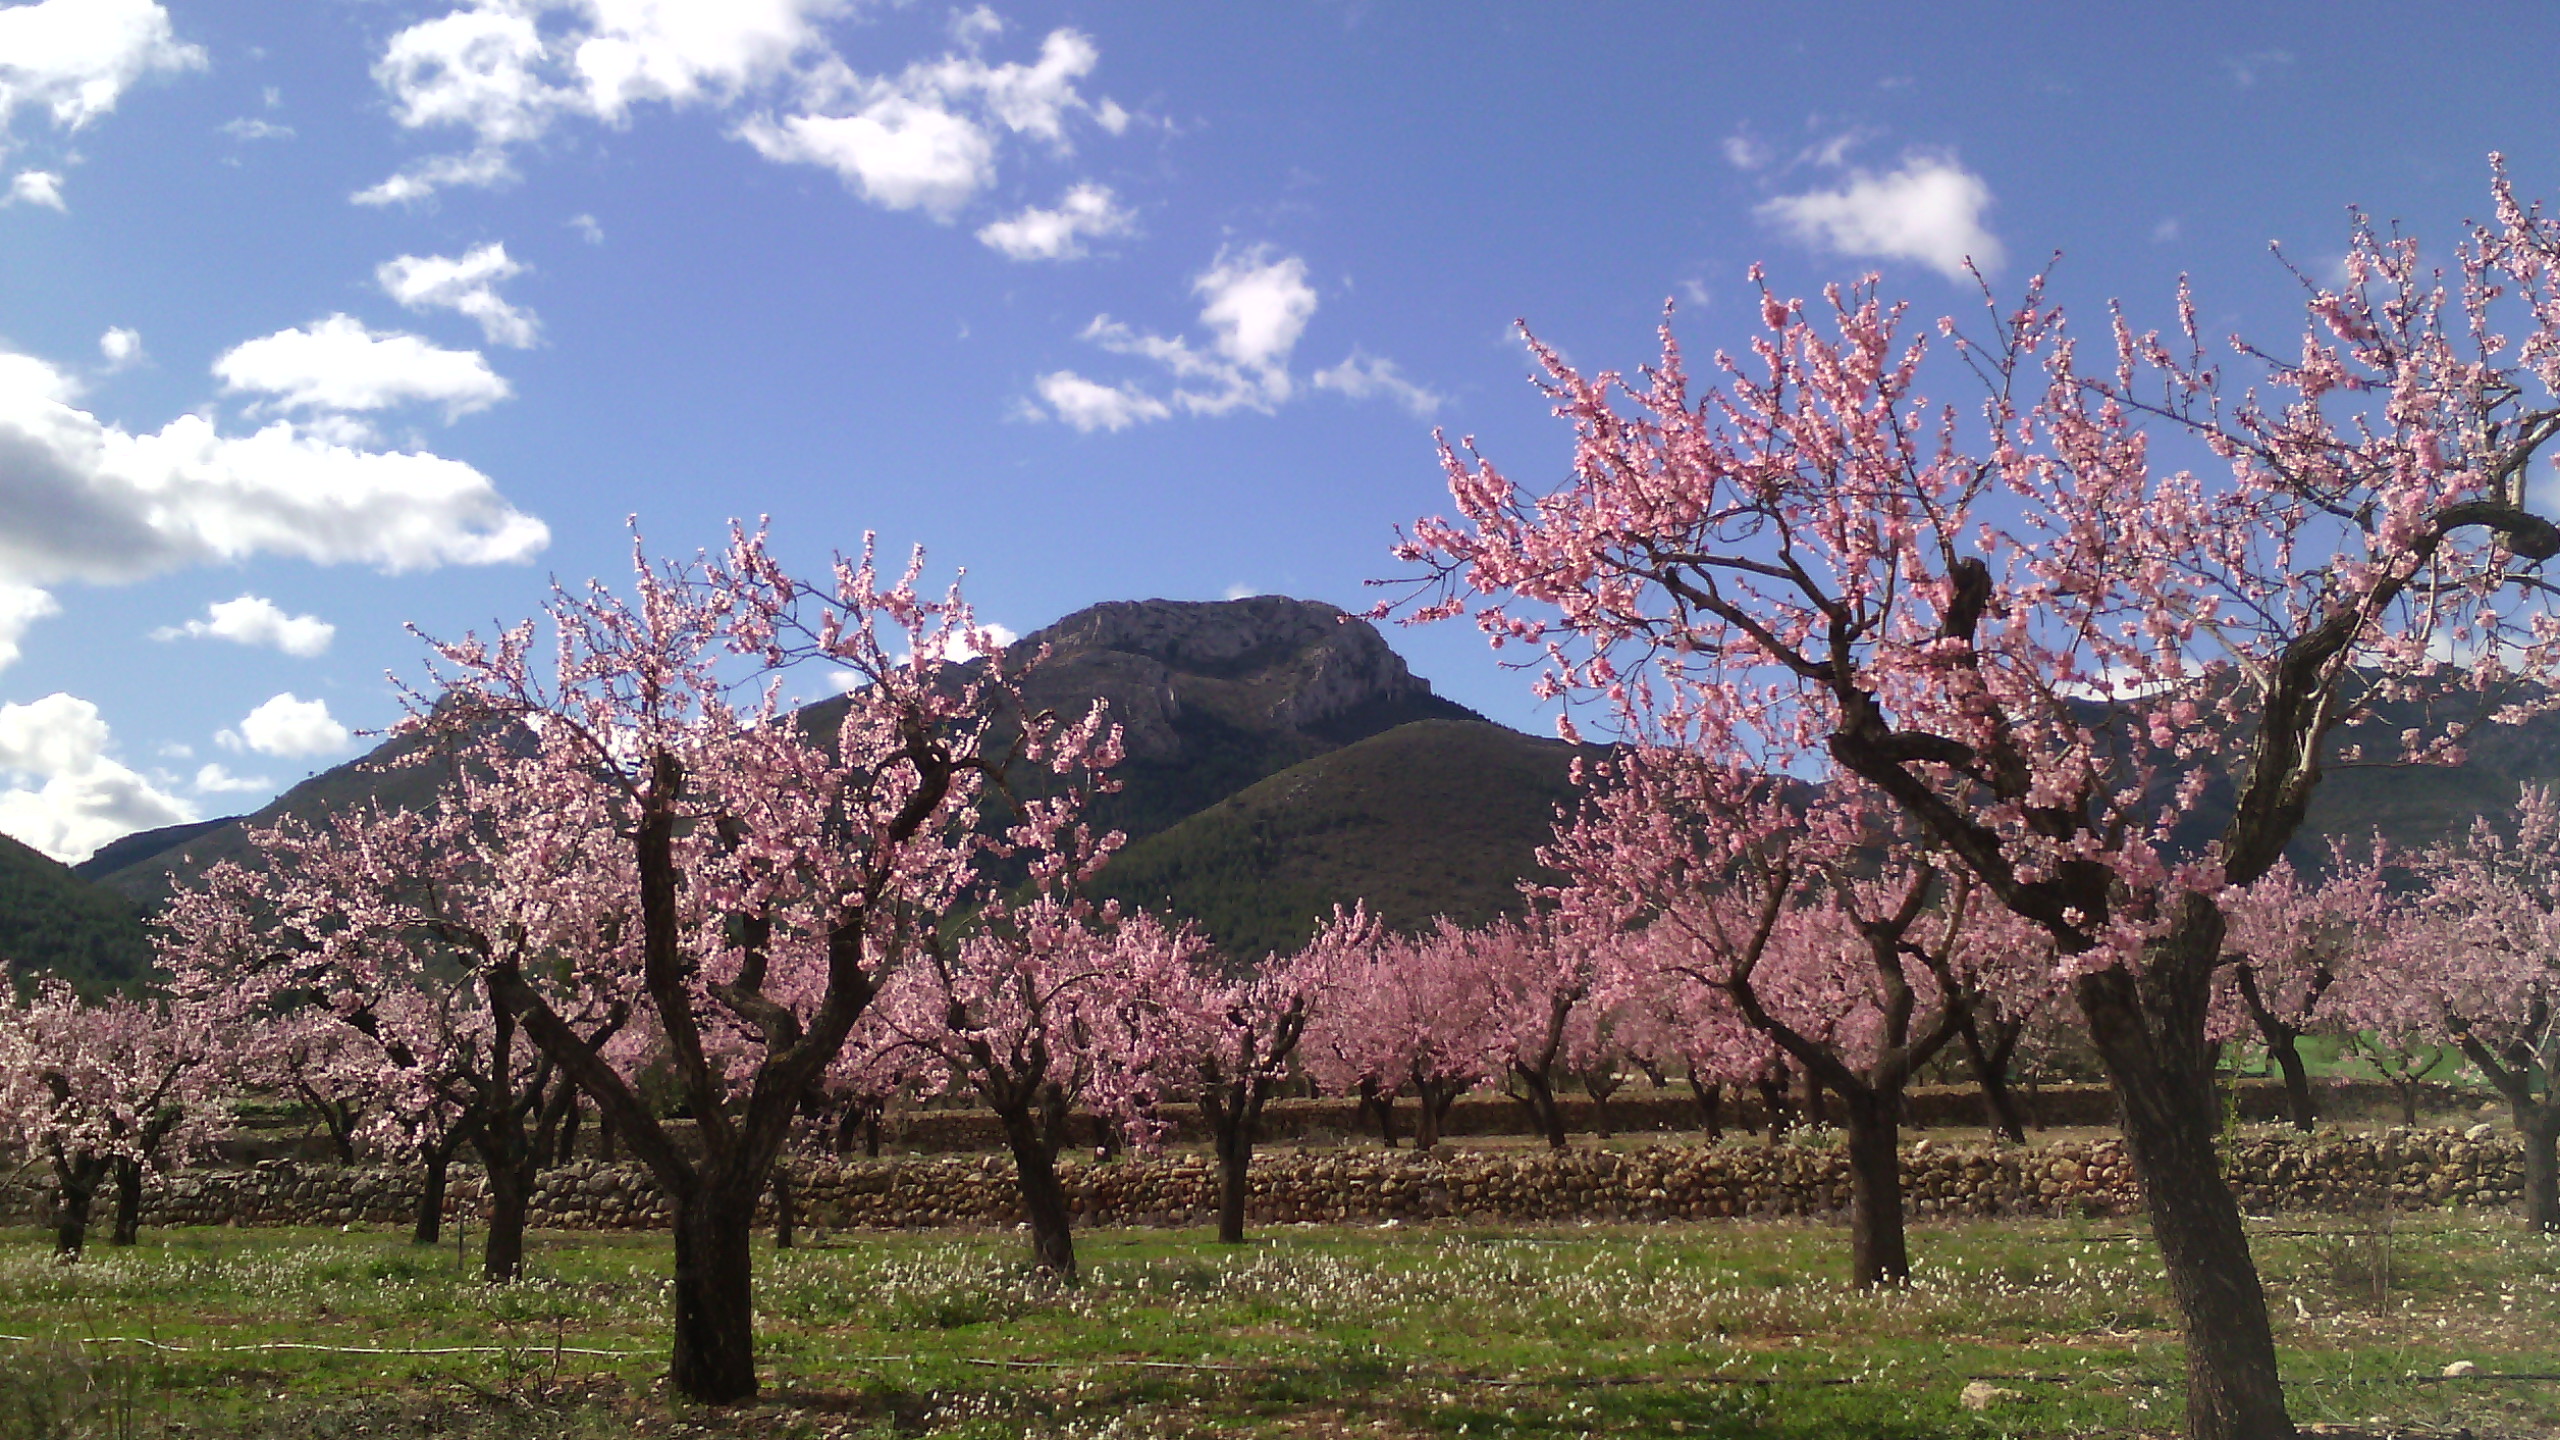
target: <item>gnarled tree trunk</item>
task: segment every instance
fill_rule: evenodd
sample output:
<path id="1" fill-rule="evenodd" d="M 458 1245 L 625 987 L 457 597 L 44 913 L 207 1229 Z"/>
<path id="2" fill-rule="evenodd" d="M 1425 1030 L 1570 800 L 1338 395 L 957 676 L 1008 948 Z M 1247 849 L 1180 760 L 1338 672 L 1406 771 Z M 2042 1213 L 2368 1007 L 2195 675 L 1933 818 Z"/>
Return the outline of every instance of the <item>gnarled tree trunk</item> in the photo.
<path id="1" fill-rule="evenodd" d="M 120 1157 L 114 1162 L 115 1202 L 111 1243 L 117 1246 L 132 1246 L 138 1242 L 139 1215 L 143 1188 L 143 1168 L 140 1161 L 127 1157 Z"/>
<path id="2" fill-rule="evenodd" d="M 1072 1210 L 1055 1162 L 1060 1139 L 1025 1106 L 1016 1106 L 999 1113 L 1008 1147 L 1016 1164 L 1018 1192 L 1029 1228 L 1035 1267 L 1057 1279 L 1072 1285 L 1079 1279 L 1072 1236 Z"/>
<path id="3" fill-rule="evenodd" d="M 2286 1409 L 2264 1296 L 2236 1201 L 2223 1175 L 2216 1142 L 2221 1120 L 2204 1028 L 2212 973 L 2223 935 L 2223 917 L 2208 898 L 2189 895 L 2169 932 L 2145 953 L 2140 974 L 2120 967 L 2082 977 L 2075 990 L 2092 1039 L 2108 1070 L 2130 1158 L 2141 1180 L 2186 1349 L 2188 1434 L 2196 1440 L 2291 1440 L 2296 1433 Z"/>
<path id="4" fill-rule="evenodd" d="M 1898 1091 L 1869 1093 L 1843 1092 L 1847 1155 L 1851 1173 L 1852 1283 L 1859 1288 L 1905 1284 L 1911 1279 L 1898 1151 L 1901 1097 Z"/>
<path id="5" fill-rule="evenodd" d="M 670 1380 L 678 1393 L 705 1404 L 730 1404 L 753 1398 L 757 1390 L 754 1362 L 751 1242 L 757 1189 L 702 1182 L 675 1197 L 674 1260 L 674 1333 Z"/>

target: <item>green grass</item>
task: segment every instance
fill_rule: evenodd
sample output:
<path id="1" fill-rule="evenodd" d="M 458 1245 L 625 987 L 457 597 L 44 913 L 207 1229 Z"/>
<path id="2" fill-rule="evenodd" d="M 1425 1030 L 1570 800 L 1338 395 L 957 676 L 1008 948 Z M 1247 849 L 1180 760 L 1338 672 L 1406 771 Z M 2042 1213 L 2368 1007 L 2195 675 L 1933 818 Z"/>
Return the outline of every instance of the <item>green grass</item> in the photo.
<path id="1" fill-rule="evenodd" d="M 758 1257 L 762 1402 L 721 1416 L 671 1407 L 662 1389 L 669 1248 L 663 1236 L 536 1235 L 529 1281 L 492 1289 L 460 1273 L 452 1248 L 419 1252 L 394 1233 L 208 1230 L 147 1234 L 141 1247 L 57 1266 L 29 1231 L 0 1245 L 0 1396 L 0 1436 L 594 1434 L 1053 1436 L 1247 1435 L 1872 1437 L 2134 1435 L 2175 1429 L 2180 1363 L 2148 1242 L 2120 1221 L 1923 1225 L 1913 1235 L 1922 1273 L 1908 1292 L 1861 1295 L 1845 1290 L 1843 1237 L 1824 1226 L 1780 1224 L 1479 1228 L 1283 1229 L 1233 1251 L 1197 1232 L 1105 1231 L 1080 1236 L 1086 1285 L 1060 1290 L 1026 1270 L 1017 1236 L 857 1236 Z M 2460 1358 L 2493 1375 L 2560 1371 L 2560 1246 L 2502 1217 L 2403 1216 L 2386 1239 L 2352 1220 L 2291 1218 L 2264 1226 L 2258 1240 L 2299 1418 L 2469 1427 L 2481 1436 L 2543 1433 L 2560 1424 L 2560 1385 L 2430 1378 Z M 1977 1414 L 1958 1403 L 1967 1381 L 1983 1377 L 2017 1395 Z M 490 1353 L 399 1355 L 376 1351 L 475 1346 Z M 281 1342 L 357 1351 L 241 1349 Z"/>

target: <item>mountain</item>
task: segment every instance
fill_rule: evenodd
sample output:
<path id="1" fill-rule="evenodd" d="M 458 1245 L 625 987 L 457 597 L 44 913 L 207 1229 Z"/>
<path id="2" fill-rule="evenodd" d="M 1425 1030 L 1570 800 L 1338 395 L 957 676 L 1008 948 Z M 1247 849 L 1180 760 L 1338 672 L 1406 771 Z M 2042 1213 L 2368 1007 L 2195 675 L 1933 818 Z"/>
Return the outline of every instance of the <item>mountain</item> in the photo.
<path id="1" fill-rule="evenodd" d="M 400 807 L 421 804 L 435 791 L 437 773 L 432 767 L 392 765 L 413 742 L 392 739 L 359 758 L 305 779 L 251 815 L 162 828 L 127 836 L 99 850 L 79 866 L 80 875 L 149 912 L 157 909 L 173 888 L 223 859 L 240 859 L 248 853 L 247 832 L 252 826 L 265 826 L 288 814 L 312 820 L 332 810 L 377 799 Z"/>
<path id="2" fill-rule="evenodd" d="M 1415 719 L 1482 719 L 1431 692 L 1370 624 L 1326 603 L 1265 596 L 1222 602 L 1126 601 L 1090 606 L 1024 638 L 1015 653 L 1047 647 L 1051 655 L 1024 686 L 1028 705 L 1074 715 L 1102 698 L 1125 731 L 1120 790 L 1095 806 L 1094 820 L 1137 836 L 1152 834 L 1272 773 Z M 414 805 L 431 793 L 434 772 L 423 768 L 381 769 L 400 742 L 305 780 L 253 815 L 125 837 L 86 861 L 84 875 L 146 907 L 156 907 L 174 882 L 246 851 L 244 831 L 288 813 L 306 817 L 369 798 Z M 833 699 L 806 707 L 799 718 L 819 733 L 832 733 L 849 701 Z"/>
<path id="3" fill-rule="evenodd" d="M 1300 945 L 1331 907 L 1364 899 L 1373 913 L 1393 928 L 1415 931 L 1441 915 L 1472 924 L 1518 910 L 1518 879 L 1539 873 L 1533 851 L 1547 840 L 1556 809 L 1577 798 L 1569 773 L 1574 755 L 1601 751 L 1533 737 L 1473 718 L 1413 721 L 1290 767 L 1124 849 L 1095 878 L 1096 892 L 1194 920 L 1232 956 L 1251 957 Z"/>
<path id="4" fill-rule="evenodd" d="M 0 965 L 51 970 L 92 994 L 127 985 L 146 973 L 153 959 L 142 911 L 123 896 L 91 884 L 60 863 L 12 839 L 0 835 Z"/>

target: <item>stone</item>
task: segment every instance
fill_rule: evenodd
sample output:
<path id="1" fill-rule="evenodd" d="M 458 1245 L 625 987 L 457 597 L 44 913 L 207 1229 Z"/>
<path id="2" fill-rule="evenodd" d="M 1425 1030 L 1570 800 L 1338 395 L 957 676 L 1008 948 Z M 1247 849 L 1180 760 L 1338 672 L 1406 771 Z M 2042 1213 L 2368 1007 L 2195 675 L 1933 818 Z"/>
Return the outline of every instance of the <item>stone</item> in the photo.
<path id="1" fill-rule="evenodd" d="M 1987 1381 L 1975 1380 L 1965 1384 L 1959 1396 L 1960 1402 L 1967 1411 L 1979 1412 L 1986 1411 L 1997 1405 L 2016 1401 L 2021 1398 L 2019 1391 L 1996 1386 Z"/>
<path id="2" fill-rule="evenodd" d="M 2463 1378 L 2480 1374 L 2480 1367 L 2474 1362 L 2467 1360 L 2456 1360 L 2445 1365 L 2439 1373 L 2445 1378 Z"/>

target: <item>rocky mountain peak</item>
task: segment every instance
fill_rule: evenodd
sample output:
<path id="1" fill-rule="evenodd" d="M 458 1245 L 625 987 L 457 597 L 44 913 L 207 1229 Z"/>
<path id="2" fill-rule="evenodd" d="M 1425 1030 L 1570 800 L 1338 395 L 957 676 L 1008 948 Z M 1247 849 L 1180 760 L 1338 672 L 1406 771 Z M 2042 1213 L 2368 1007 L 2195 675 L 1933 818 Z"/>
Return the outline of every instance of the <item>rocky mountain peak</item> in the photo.
<path id="1" fill-rule="evenodd" d="M 1051 657 L 1032 677 L 1029 697 L 1035 704 L 1088 703 L 1097 695 L 1108 700 L 1134 758 L 1169 758 L 1181 752 L 1186 722 L 1204 718 L 1232 729 L 1259 733 L 1286 732 L 1339 741 L 1345 726 L 1367 733 L 1372 717 L 1418 718 L 1468 713 L 1433 694 L 1369 623 L 1325 602 L 1261 596 L 1217 602 L 1154 600 L 1106 602 L 1072 614 L 1022 641 L 1024 648 L 1050 647 Z"/>

